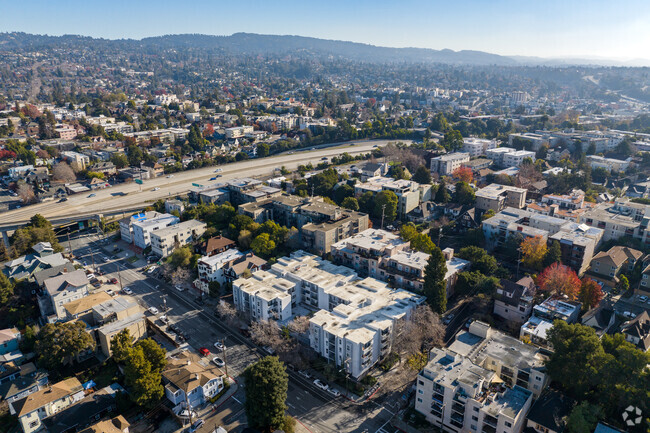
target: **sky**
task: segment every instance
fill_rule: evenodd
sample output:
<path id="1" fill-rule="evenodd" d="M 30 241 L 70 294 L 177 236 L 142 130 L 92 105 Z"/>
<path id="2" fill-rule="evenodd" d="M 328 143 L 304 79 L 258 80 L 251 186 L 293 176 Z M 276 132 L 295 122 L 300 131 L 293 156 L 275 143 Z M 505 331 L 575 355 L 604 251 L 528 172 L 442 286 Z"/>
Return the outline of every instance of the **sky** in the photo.
<path id="1" fill-rule="evenodd" d="M 356 0 L 228 0 L 157 1 L 145 0 L 113 0 L 109 2 L 98 0 L 0 0 L 0 32 L 20 31 L 29 33 L 54 35 L 73 34 L 114 39 L 143 37 L 187 33 L 226 35 L 238 32 L 307 36 L 366 43 L 381 46 L 484 51 L 497 54 L 547 57 L 611 59 L 615 60 L 650 59 L 650 0 Z"/>

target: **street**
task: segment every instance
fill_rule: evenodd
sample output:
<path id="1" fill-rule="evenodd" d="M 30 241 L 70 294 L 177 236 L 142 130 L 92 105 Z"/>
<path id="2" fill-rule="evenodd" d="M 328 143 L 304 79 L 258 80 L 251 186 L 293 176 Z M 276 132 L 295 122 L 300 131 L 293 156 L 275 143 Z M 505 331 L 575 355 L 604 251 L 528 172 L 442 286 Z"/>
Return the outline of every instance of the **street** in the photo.
<path id="1" fill-rule="evenodd" d="M 97 268 L 105 272 L 104 279 L 119 278 L 123 287 L 128 287 L 133 291 L 133 295 L 144 308 L 155 306 L 163 315 L 163 308 L 167 308 L 166 314 L 172 324 L 176 324 L 187 338 L 188 344 L 195 350 L 206 346 L 216 356 L 215 342 L 221 340 L 225 341 L 228 375 L 235 379 L 240 386 L 236 393 L 227 401 L 207 420 L 203 431 L 210 431 L 218 420 L 226 425 L 236 424 L 240 425 L 232 431 L 242 431 L 246 424 L 246 417 L 242 407 L 245 397 L 244 383 L 241 375 L 246 367 L 265 354 L 236 331 L 228 328 L 215 317 L 210 309 L 206 311 L 196 303 L 193 294 L 188 291 L 180 292 L 164 282 L 151 277 L 127 263 L 127 256 L 133 256 L 133 252 L 126 250 L 118 254 L 116 259 L 111 259 L 113 244 L 99 243 L 100 237 L 94 234 L 82 234 L 70 239 L 71 249 L 79 261 L 86 261 L 91 267 L 93 258 Z M 349 401 L 342 397 L 336 397 L 315 387 L 309 380 L 288 369 L 290 379 L 287 402 L 288 413 L 295 417 L 311 433 L 370 432 L 392 433 L 396 430 L 387 424 L 393 415 L 393 411 L 371 400 L 358 404 Z M 68 246 L 67 239 L 62 239 L 62 245 Z"/>

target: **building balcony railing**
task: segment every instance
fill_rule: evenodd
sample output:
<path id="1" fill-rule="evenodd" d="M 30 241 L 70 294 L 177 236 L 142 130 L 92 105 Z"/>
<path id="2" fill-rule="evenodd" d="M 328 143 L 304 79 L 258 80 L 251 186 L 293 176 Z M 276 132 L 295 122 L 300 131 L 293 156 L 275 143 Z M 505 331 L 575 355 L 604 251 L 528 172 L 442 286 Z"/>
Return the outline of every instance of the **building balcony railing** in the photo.
<path id="1" fill-rule="evenodd" d="M 482 429 L 482 433 L 496 433 L 496 427 L 489 425 L 484 425 Z"/>
<path id="2" fill-rule="evenodd" d="M 487 414 L 484 418 L 484 423 L 489 426 L 495 427 L 496 428 L 498 421 L 495 417 L 488 415 Z"/>

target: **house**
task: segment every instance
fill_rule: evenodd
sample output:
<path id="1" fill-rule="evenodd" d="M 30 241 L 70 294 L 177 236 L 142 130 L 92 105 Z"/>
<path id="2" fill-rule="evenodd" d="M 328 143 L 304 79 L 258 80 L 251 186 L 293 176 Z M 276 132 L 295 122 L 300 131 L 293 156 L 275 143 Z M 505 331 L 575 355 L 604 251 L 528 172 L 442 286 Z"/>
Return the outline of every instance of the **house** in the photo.
<path id="1" fill-rule="evenodd" d="M 22 399 L 44 388 L 48 383 L 48 373 L 42 370 L 37 370 L 33 363 L 29 363 L 33 368 L 26 370 L 25 367 L 28 364 L 21 365 L 21 376 L 11 381 L 4 383 L 0 387 L 0 399 L 7 401 L 9 403 Z M 10 414 L 15 415 L 15 413 Z"/>
<path id="2" fill-rule="evenodd" d="M 534 402 L 527 416 L 526 427 L 530 428 L 539 433 L 562 433 L 566 430 L 567 419 L 571 412 L 575 404 L 574 400 L 557 391 L 551 390 L 547 390 Z"/>
<path id="3" fill-rule="evenodd" d="M 251 253 L 248 254 L 233 261 L 229 262 L 224 265 L 223 274 L 226 282 L 232 282 L 248 273 L 251 274 L 263 268 L 267 262 L 263 259 Z"/>
<path id="4" fill-rule="evenodd" d="M 70 263 L 59 253 L 54 254 L 53 249 L 49 242 L 41 242 L 32 247 L 34 253 L 19 257 L 19 258 L 5 262 L 3 272 L 11 279 L 15 281 L 24 280 L 33 280 L 34 275 L 42 270 L 64 265 Z"/>
<path id="5" fill-rule="evenodd" d="M 42 316 L 46 318 L 49 322 L 65 319 L 67 314 L 63 306 L 64 304 L 84 297 L 88 295 L 88 280 L 84 270 L 80 269 L 75 271 L 62 274 L 45 280 L 43 293 L 38 297 L 38 301 Z"/>
<path id="6" fill-rule="evenodd" d="M 381 163 L 376 163 L 368 162 L 360 168 L 361 178 L 362 181 L 366 181 L 370 178 L 380 176 L 384 176 L 388 172 L 388 168 L 387 164 Z"/>
<path id="7" fill-rule="evenodd" d="M 180 215 L 184 212 L 185 207 L 182 201 L 174 199 L 175 200 L 166 200 L 165 203 L 165 212 L 170 214 L 174 211 L 178 212 L 179 216 Z"/>
<path id="8" fill-rule="evenodd" d="M 474 363 L 471 359 L 447 349 L 433 348 L 429 354 L 429 361 L 417 377 L 415 400 L 415 410 L 423 415 L 431 423 L 445 432 L 461 432 L 520 433 L 526 422 L 526 416 L 533 400 L 533 393 L 519 385 L 509 386 L 502 381 L 495 372 Z"/>
<path id="9" fill-rule="evenodd" d="M 496 294 L 494 298 L 494 314 L 514 323 L 524 323 L 530 315 L 533 307 L 533 301 L 536 291 L 536 287 L 533 279 L 527 276 L 522 278 L 516 282 L 501 279 L 501 287 L 497 288 Z"/>
<path id="10" fill-rule="evenodd" d="M 164 174 L 164 166 L 157 162 L 143 162 L 140 164 L 140 168 L 149 172 L 149 178 L 153 178 L 165 175 Z"/>
<path id="11" fill-rule="evenodd" d="M 634 268 L 637 263 L 643 256 L 642 252 L 628 247 L 620 246 L 614 246 L 607 251 L 602 251 L 595 255 L 591 261 L 590 273 L 595 274 L 605 280 L 614 281 L 620 272 L 630 273 Z"/>
<path id="12" fill-rule="evenodd" d="M 73 377 L 51 385 L 31 394 L 24 398 L 10 403 L 10 410 L 17 416 L 22 429 L 24 433 L 31 433 L 41 429 L 43 425 L 44 420 L 65 409 L 84 398 L 84 391 L 82 385 L 77 378 Z"/>
<path id="13" fill-rule="evenodd" d="M 565 300 L 558 296 L 552 296 L 544 301 L 540 304 L 534 306 L 532 315 L 528 321 L 521 326 L 520 331 L 520 339 L 529 341 L 536 344 L 543 345 L 547 344 L 546 336 L 548 331 L 551 329 L 555 320 L 561 320 L 570 324 L 577 322 L 581 308 L 581 303 L 578 302 Z"/>
<path id="14" fill-rule="evenodd" d="M 637 346 L 641 351 L 648 352 L 650 349 L 650 316 L 647 310 L 645 310 L 636 317 L 625 324 L 624 325 L 621 330 L 627 341 Z"/>
<path id="15" fill-rule="evenodd" d="M 220 235 L 209 238 L 208 240 L 207 240 L 199 244 L 195 247 L 195 253 L 200 254 L 203 256 L 212 256 L 223 252 L 236 246 L 236 244 L 234 241 Z"/>
<path id="16" fill-rule="evenodd" d="M 167 359 L 167 364 L 162 372 L 165 394 L 166 398 L 173 404 L 173 412 L 178 413 L 183 409 L 199 407 L 218 394 L 224 387 L 225 374 L 218 368 L 210 364 L 209 360 L 200 357 L 188 351 L 183 351 Z"/>
<path id="17" fill-rule="evenodd" d="M 226 282 L 225 271 L 230 263 L 242 259 L 247 255 L 234 248 L 233 248 L 211 256 L 203 256 L 197 262 L 198 277 L 194 282 L 194 286 L 206 294 L 209 293 L 210 282 L 216 282 L 222 285 Z"/>
<path id="18" fill-rule="evenodd" d="M 612 299 L 606 298 L 596 307 L 589 310 L 582 316 L 581 321 L 583 325 L 592 327 L 600 338 L 611 331 L 616 322 L 616 312 L 613 307 Z"/>
<path id="19" fill-rule="evenodd" d="M 0 330 L 0 355 L 4 355 L 11 352 L 18 350 L 21 338 L 21 334 L 18 329 L 14 327 Z"/>
<path id="20" fill-rule="evenodd" d="M 129 433 L 129 429 L 130 425 L 126 419 L 122 415 L 118 415 L 117 417 L 107 420 L 103 420 L 98 422 L 80 431 L 79 433 Z"/>
<path id="21" fill-rule="evenodd" d="M 100 162 L 93 165 L 89 168 L 89 171 L 94 172 L 102 173 L 107 177 L 113 176 L 117 174 L 117 169 L 115 165 L 109 161 L 104 162 Z"/>

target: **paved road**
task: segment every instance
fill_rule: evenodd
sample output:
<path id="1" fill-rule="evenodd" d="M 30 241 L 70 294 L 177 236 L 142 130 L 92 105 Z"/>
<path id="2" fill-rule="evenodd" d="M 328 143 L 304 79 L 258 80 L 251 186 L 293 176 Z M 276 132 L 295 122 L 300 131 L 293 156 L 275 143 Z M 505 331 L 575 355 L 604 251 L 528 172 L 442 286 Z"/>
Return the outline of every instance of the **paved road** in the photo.
<path id="1" fill-rule="evenodd" d="M 140 208 L 159 199 L 186 193 L 192 187 L 192 183 L 204 185 L 218 182 L 208 180 L 215 176 L 215 166 L 175 173 L 171 179 L 164 176 L 144 181 L 143 186 L 133 183 L 121 184 L 102 190 L 93 191 L 94 197 L 89 198 L 90 192 L 73 195 L 65 202 L 54 202 L 40 203 L 0 214 L 0 226 L 11 226 L 27 222 L 34 214 L 39 213 L 49 219 L 88 215 L 119 210 L 125 211 Z M 236 178 L 270 174 L 274 170 L 284 166 L 289 170 L 294 170 L 300 165 L 305 165 L 310 162 L 315 165 L 325 157 L 330 158 L 346 152 L 352 154 L 369 153 L 374 147 L 387 145 L 388 140 L 373 140 L 348 143 L 338 146 L 330 146 L 312 150 L 297 151 L 291 154 L 285 153 L 271 157 L 237 162 L 220 166 L 222 177 L 217 180 L 222 181 Z"/>
<path id="2" fill-rule="evenodd" d="M 187 292 L 180 293 L 170 286 L 128 266 L 123 252 L 113 261 L 108 250 L 103 252 L 97 236 L 80 235 L 72 239 L 70 243 L 73 251 L 80 260 L 91 264 L 91 250 L 98 267 L 106 273 L 104 278 L 118 277 L 118 267 L 123 286 L 131 288 L 136 299 L 145 307 L 156 306 L 161 312 L 164 298 L 168 309 L 166 314 L 172 323 L 177 324 L 194 350 L 205 346 L 216 356 L 215 342 L 224 339 L 227 347 L 228 374 L 243 385 L 240 376 L 245 368 L 265 354 L 235 331 L 231 331 L 208 311 L 204 311 L 194 300 L 194 296 Z M 314 386 L 311 381 L 290 371 L 290 378 L 287 402 L 289 413 L 302 423 L 305 428 L 313 433 L 355 432 L 382 433 L 394 432 L 388 423 L 393 414 L 392 410 L 386 408 L 371 400 L 357 406 L 341 397 L 336 398 Z M 219 413 L 214 415 L 215 420 L 206 419 L 206 427 L 212 427 L 221 414 L 227 424 L 238 423 L 239 427 L 234 431 L 241 431 L 245 425 L 246 419 L 243 409 L 245 390 L 242 386 L 228 402 L 218 409 Z M 67 240 L 63 243 L 67 248 Z"/>

